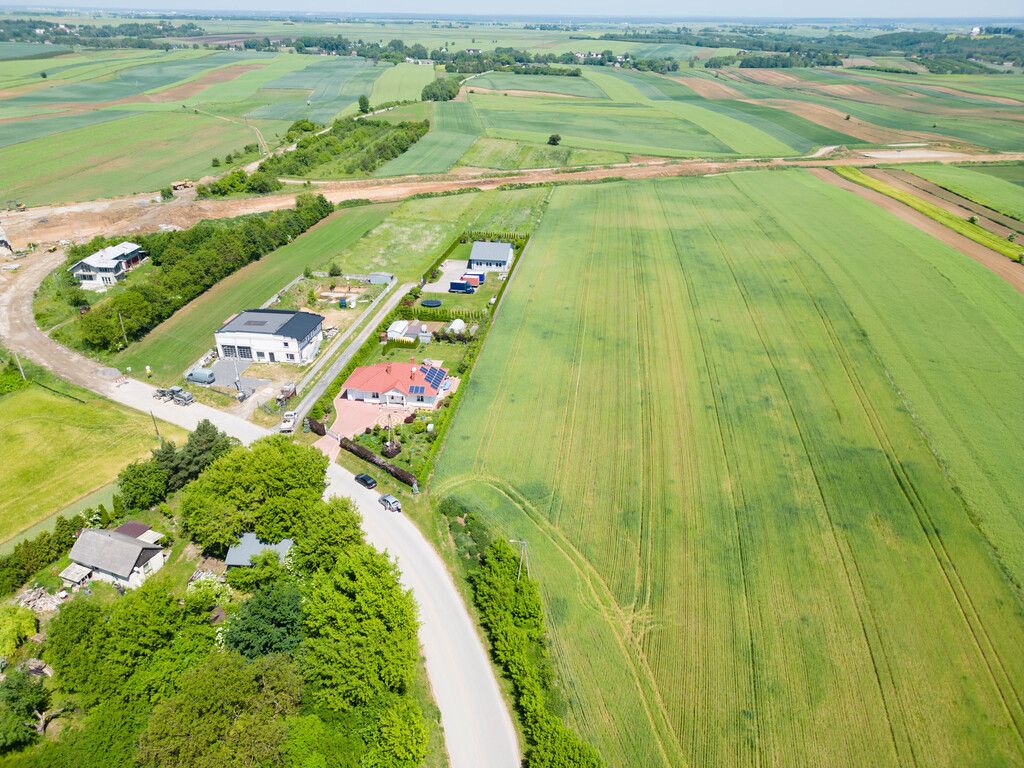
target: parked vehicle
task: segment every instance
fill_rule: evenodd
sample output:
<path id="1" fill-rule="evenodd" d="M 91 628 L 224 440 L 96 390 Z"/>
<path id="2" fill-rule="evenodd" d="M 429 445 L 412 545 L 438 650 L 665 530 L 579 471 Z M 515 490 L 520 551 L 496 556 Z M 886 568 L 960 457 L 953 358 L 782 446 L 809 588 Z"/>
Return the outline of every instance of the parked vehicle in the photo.
<path id="1" fill-rule="evenodd" d="M 451 281 L 449 291 L 451 293 L 457 293 L 470 294 L 474 293 L 476 289 L 471 285 L 465 281 Z"/>
<path id="2" fill-rule="evenodd" d="M 190 392 L 186 391 L 180 387 L 172 387 L 171 389 L 173 402 L 179 405 L 186 406 L 191 405 L 194 401 L 194 397 Z"/>
<path id="3" fill-rule="evenodd" d="M 294 431 L 297 420 L 297 415 L 293 410 L 285 413 L 279 426 L 279 432 L 284 433 L 290 433 Z"/>
<path id="4" fill-rule="evenodd" d="M 376 480 L 368 474 L 362 473 L 356 475 L 355 479 L 358 483 L 366 488 L 371 489 L 375 488 L 377 484 Z"/>
<path id="5" fill-rule="evenodd" d="M 288 382 L 282 386 L 279 393 L 276 398 L 277 406 L 282 407 L 286 404 L 288 400 L 296 394 L 296 386 L 294 382 Z"/>
<path id="6" fill-rule="evenodd" d="M 197 368 L 190 371 L 186 374 L 186 379 L 195 383 L 208 385 L 214 383 L 215 379 L 214 371 L 206 368 Z"/>
<path id="7" fill-rule="evenodd" d="M 167 389 L 157 388 L 153 393 L 153 397 L 159 400 L 163 400 L 167 399 L 170 393 Z"/>
<path id="8" fill-rule="evenodd" d="M 389 494 L 384 494 L 379 499 L 380 503 L 386 510 L 399 513 L 402 511 L 401 503 L 397 498 Z"/>

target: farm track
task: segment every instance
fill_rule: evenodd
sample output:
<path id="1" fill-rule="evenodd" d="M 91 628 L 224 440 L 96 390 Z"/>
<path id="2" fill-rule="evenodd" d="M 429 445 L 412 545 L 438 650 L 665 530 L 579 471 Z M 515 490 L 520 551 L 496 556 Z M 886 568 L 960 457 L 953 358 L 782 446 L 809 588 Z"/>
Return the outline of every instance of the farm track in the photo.
<path id="1" fill-rule="evenodd" d="M 203 219 L 222 218 L 286 208 L 294 206 L 295 194 L 221 200 L 180 198 L 157 205 L 158 195 L 150 193 L 95 201 L 34 207 L 22 212 L 0 212 L 0 223 L 15 247 L 25 247 L 29 242 L 48 243 L 63 240 L 81 241 L 112 232 L 150 232 L 166 225 L 188 227 Z M 716 161 L 651 159 L 640 163 L 596 168 L 570 173 L 555 169 L 536 169 L 519 172 L 459 177 L 399 177 L 316 183 L 313 188 L 334 203 L 355 199 L 368 199 L 375 202 L 398 201 L 417 194 L 449 192 L 467 188 L 494 189 L 505 184 L 531 184 L 589 182 L 615 178 L 638 179 L 683 176 L 697 176 L 734 171 L 789 167 L 826 168 L 838 165 L 863 166 L 875 165 L 880 161 L 867 157 L 761 161 L 749 159 Z M 973 155 L 968 158 L 975 162 L 1000 162 L 1024 160 L 1024 152 Z"/>
<path id="2" fill-rule="evenodd" d="M 825 168 L 813 168 L 809 170 L 817 178 L 858 195 L 886 210 L 902 220 L 931 235 L 984 266 L 1011 284 L 1018 291 L 1024 295 L 1024 267 L 972 240 L 952 230 L 936 221 L 885 195 L 843 178 Z"/>

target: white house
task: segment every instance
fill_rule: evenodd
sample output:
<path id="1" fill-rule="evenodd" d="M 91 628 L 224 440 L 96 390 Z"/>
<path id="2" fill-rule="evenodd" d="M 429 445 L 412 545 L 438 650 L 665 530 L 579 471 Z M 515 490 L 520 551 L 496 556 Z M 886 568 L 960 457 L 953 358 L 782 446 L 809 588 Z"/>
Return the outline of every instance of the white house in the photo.
<path id="1" fill-rule="evenodd" d="M 95 291 L 103 291 L 122 280 L 130 270 L 142 262 L 146 254 L 139 245 L 131 242 L 123 242 L 100 250 L 73 265 L 69 270 L 80 283 L 82 288 Z"/>
<path id="2" fill-rule="evenodd" d="M 298 364 L 307 363 L 318 354 L 323 337 L 323 317 L 310 312 L 267 309 L 253 309 L 239 313 L 215 333 L 216 346 L 220 357 L 267 362 L 292 362 Z"/>
<path id="3" fill-rule="evenodd" d="M 447 394 L 451 384 L 447 370 L 432 365 L 409 363 L 383 363 L 356 368 L 343 384 L 342 391 L 346 399 L 381 404 L 423 407 L 433 407 Z"/>
<path id="4" fill-rule="evenodd" d="M 478 241 L 473 243 L 468 264 L 469 269 L 483 269 L 506 270 L 510 268 L 513 258 L 513 248 L 511 243 L 503 242 L 482 242 Z"/>
<path id="5" fill-rule="evenodd" d="M 61 572 L 60 577 L 67 586 L 79 585 L 88 578 L 104 581 L 126 588 L 136 588 L 161 568 L 165 561 L 164 549 L 152 539 L 163 538 L 148 527 L 137 523 L 124 526 L 116 530 L 84 529 L 70 551 L 71 564 Z M 130 525 L 134 525 L 144 530 L 136 537 L 127 531 Z"/>

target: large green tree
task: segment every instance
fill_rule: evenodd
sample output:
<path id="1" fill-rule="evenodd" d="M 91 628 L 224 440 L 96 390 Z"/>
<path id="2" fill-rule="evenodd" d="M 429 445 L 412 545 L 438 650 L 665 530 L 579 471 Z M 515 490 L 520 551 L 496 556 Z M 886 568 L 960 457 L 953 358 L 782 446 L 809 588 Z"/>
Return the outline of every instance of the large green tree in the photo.
<path id="1" fill-rule="evenodd" d="M 342 711 L 377 700 L 387 692 L 404 692 L 414 672 L 419 657 L 416 610 L 411 594 L 399 584 L 397 567 L 390 559 L 368 546 L 359 544 L 341 553 L 333 569 L 313 576 L 304 605 L 306 637 L 301 648 L 302 667 L 316 701 L 327 708 Z"/>
<path id="2" fill-rule="evenodd" d="M 296 584 L 290 581 L 281 581 L 257 593 L 243 604 L 228 626 L 224 639 L 226 647 L 236 651 L 249 658 L 292 651 L 301 640 L 303 628 L 300 590 Z"/>
<path id="3" fill-rule="evenodd" d="M 118 491 L 123 509 L 130 512 L 149 509 L 167 497 L 168 472 L 160 467 L 155 460 L 132 462 L 118 474 Z"/>
<path id="4" fill-rule="evenodd" d="M 336 497 L 327 502 L 319 501 L 305 507 L 295 527 L 296 542 L 291 554 L 292 562 L 300 571 L 310 574 L 320 570 L 332 570 L 340 552 L 364 542 L 361 520 L 350 499 Z"/>

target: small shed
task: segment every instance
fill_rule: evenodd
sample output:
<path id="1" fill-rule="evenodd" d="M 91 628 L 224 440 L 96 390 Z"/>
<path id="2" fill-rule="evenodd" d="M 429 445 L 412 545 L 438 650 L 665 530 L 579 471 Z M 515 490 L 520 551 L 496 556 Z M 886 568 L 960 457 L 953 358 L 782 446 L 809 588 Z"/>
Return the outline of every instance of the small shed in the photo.
<path id="1" fill-rule="evenodd" d="M 255 533 L 247 532 L 242 535 L 239 543 L 229 548 L 225 560 L 225 564 L 228 569 L 239 567 L 248 567 L 252 565 L 252 558 L 268 550 L 276 552 L 279 560 L 284 560 L 293 545 L 293 541 L 288 538 L 276 543 L 267 543 L 258 539 Z"/>

